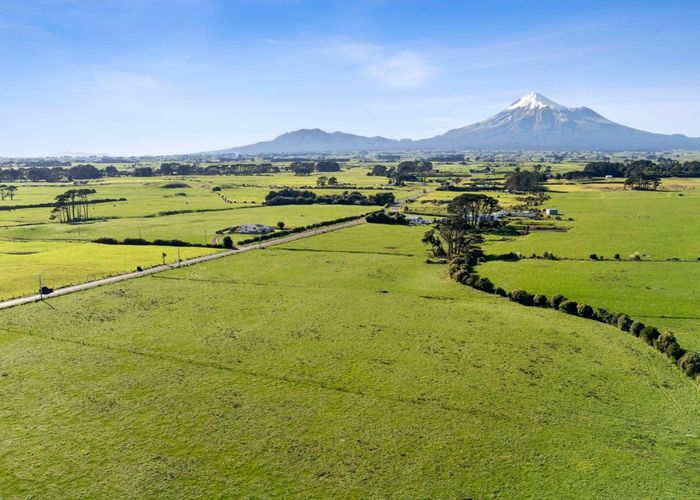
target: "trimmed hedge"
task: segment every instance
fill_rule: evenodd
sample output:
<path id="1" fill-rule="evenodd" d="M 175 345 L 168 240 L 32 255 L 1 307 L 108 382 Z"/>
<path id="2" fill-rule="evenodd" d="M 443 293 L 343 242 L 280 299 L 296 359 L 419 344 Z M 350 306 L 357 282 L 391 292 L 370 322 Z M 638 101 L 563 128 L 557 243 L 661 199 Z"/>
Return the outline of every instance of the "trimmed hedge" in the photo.
<path id="1" fill-rule="evenodd" d="M 566 301 L 561 302 L 559 306 L 558 310 L 567 314 L 573 315 L 577 315 L 578 307 L 577 302 L 569 300 L 564 300 Z"/>
<path id="2" fill-rule="evenodd" d="M 509 295 L 510 300 L 526 306 L 534 306 L 534 295 L 524 290 L 513 290 Z"/>
<path id="3" fill-rule="evenodd" d="M 542 294 L 536 294 L 533 300 L 534 306 L 544 308 L 548 307 L 548 300 L 546 296 Z"/>
<path id="4" fill-rule="evenodd" d="M 691 352 L 686 352 L 678 361 L 678 365 L 688 376 L 693 377 L 700 372 L 700 357 L 697 353 Z"/>
<path id="5" fill-rule="evenodd" d="M 648 344 L 654 346 L 655 342 L 660 335 L 660 332 L 655 327 L 651 326 L 646 326 L 640 331 L 639 338 L 643 340 Z"/>
<path id="6" fill-rule="evenodd" d="M 578 316 L 587 319 L 593 319 L 594 315 L 594 311 L 592 307 L 586 304 L 578 304 L 577 311 Z"/>
<path id="7" fill-rule="evenodd" d="M 572 315 L 612 325 L 637 337 L 667 356 L 676 363 L 680 370 L 688 376 L 693 378 L 700 373 L 700 354 L 683 349 L 678 343 L 674 335 L 669 332 L 662 333 L 656 328 L 631 319 L 627 314 L 612 313 L 603 308 L 594 309 L 586 304 L 579 304 L 559 294 L 548 300 L 546 296 L 542 294 L 534 295 L 524 290 L 514 290 L 509 293 L 501 287 L 497 287 L 487 278 L 482 278 L 470 272 L 470 268 L 465 264 L 454 261 L 449 266 L 450 275 L 454 280 L 482 291 L 500 296 L 526 306 L 548 307 Z"/>
<path id="8" fill-rule="evenodd" d="M 644 324 L 638 321 L 635 321 L 630 325 L 629 332 L 636 337 L 639 337 L 641 332 L 645 328 Z"/>
<path id="9" fill-rule="evenodd" d="M 550 301 L 550 307 L 554 309 L 558 309 L 560 304 L 566 300 L 567 300 L 565 296 L 558 294 L 553 297 Z"/>
<path id="10" fill-rule="evenodd" d="M 619 329 L 623 331 L 629 331 L 630 328 L 633 322 L 631 318 L 630 317 L 624 314 L 622 314 L 618 316 L 616 323 Z"/>
<path id="11" fill-rule="evenodd" d="M 119 240 L 109 237 L 103 237 L 92 240 L 93 243 L 112 245 L 124 245 L 147 246 L 165 246 L 188 247 L 209 247 L 212 245 L 206 245 L 196 244 L 176 239 L 167 240 L 163 239 L 158 239 L 151 241 L 141 238 L 126 238 L 120 242 Z"/>

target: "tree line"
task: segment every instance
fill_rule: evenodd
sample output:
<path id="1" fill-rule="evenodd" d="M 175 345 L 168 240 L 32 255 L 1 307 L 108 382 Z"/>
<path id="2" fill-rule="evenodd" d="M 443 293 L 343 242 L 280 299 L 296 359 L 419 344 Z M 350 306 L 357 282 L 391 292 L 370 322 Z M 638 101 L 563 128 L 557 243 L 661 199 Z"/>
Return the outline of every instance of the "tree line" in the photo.
<path id="1" fill-rule="evenodd" d="M 341 170 L 340 164 L 334 160 L 321 160 L 316 162 L 309 162 L 295 161 L 290 164 L 289 170 L 298 176 L 303 176 L 310 175 L 314 172 L 340 172 Z"/>
<path id="2" fill-rule="evenodd" d="M 279 190 L 272 190 L 266 195 L 264 203 L 268 205 L 320 204 L 362 205 L 386 205 L 393 204 L 395 200 L 394 194 L 389 192 L 372 194 L 368 196 L 356 191 L 345 191 L 339 194 L 323 195 L 318 195 L 312 191 L 304 190 L 297 190 L 290 188 L 283 188 Z"/>
<path id="3" fill-rule="evenodd" d="M 400 185 L 407 181 L 417 181 L 420 177 L 424 177 L 428 172 L 432 171 L 433 165 L 431 161 L 421 159 L 417 160 L 404 161 L 400 163 L 395 167 L 387 167 L 381 164 L 376 164 L 368 174 L 370 176 L 384 176 L 389 178 L 391 184 Z"/>
<path id="4" fill-rule="evenodd" d="M 629 177 L 634 174 L 639 173 L 652 176 L 665 177 L 700 177 L 700 161 L 689 161 L 681 162 L 669 159 L 660 159 L 655 162 L 650 160 L 638 160 L 622 162 L 599 161 L 586 164 L 583 170 L 583 174 L 590 177 L 602 177 L 609 175 L 616 177 Z"/>
<path id="5" fill-rule="evenodd" d="M 11 182 L 21 181 L 40 182 L 58 182 L 76 180 L 85 180 L 123 176 L 146 177 L 173 175 L 199 175 L 203 176 L 222 175 L 252 175 L 276 173 L 281 171 L 280 167 L 269 164 L 232 164 L 200 166 L 196 164 L 174 163 L 162 163 L 158 168 L 147 166 L 137 166 L 132 170 L 127 171 L 118 169 L 112 165 L 107 166 L 103 169 L 99 169 L 92 164 L 77 165 L 70 167 L 32 167 L 6 168 L 0 169 L 0 181 Z"/>

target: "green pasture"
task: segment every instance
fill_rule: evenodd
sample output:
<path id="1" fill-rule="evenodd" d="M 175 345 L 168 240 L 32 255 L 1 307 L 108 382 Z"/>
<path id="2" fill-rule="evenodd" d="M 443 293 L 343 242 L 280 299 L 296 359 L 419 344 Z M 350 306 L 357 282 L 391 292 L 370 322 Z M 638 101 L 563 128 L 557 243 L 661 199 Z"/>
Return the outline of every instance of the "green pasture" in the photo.
<path id="1" fill-rule="evenodd" d="M 0 386 L 2 393 L 0 489 L 5 497 L 136 497 L 231 496 L 483 498 L 493 496 L 555 498 L 585 496 L 612 498 L 690 498 L 700 494 L 698 474 L 700 401 L 699 388 L 656 351 L 611 327 L 546 310 L 526 308 L 458 285 L 447 278 L 444 267 L 425 264 L 420 228 L 365 225 L 284 245 L 54 299 L 0 312 Z"/>
<path id="2" fill-rule="evenodd" d="M 551 192 L 551 199 L 545 202 L 543 208 L 553 207 L 559 209 L 562 223 L 570 228 L 567 232 L 535 231 L 526 236 L 488 246 L 488 253 L 520 252 L 525 255 L 535 254 L 540 255 L 547 251 L 561 257 L 574 258 L 586 258 L 593 253 L 610 258 L 618 252 L 623 259 L 637 251 L 648 259 L 665 260 L 674 257 L 693 260 L 700 256 L 700 190 L 690 189 L 683 191 L 605 191 Z"/>
<path id="3" fill-rule="evenodd" d="M 173 247 L 109 245 L 82 243 L 36 241 L 17 242 L 0 241 L 0 300 L 37 293 L 40 274 L 45 285 L 55 288 L 71 285 L 135 270 L 138 265 L 144 268 L 164 263 L 162 253 L 167 254 L 165 259 L 167 263 L 177 262 L 178 249 Z M 189 247 L 180 249 L 180 257 L 184 259 L 210 253 L 218 249 Z"/>
<path id="4" fill-rule="evenodd" d="M 53 223 L 8 227 L 0 229 L 0 238 L 16 240 L 91 240 L 102 237 L 110 237 L 120 239 L 128 238 L 159 239 L 177 239 L 198 244 L 211 243 L 217 230 L 247 223 L 258 223 L 274 226 L 280 221 L 284 222 L 287 229 L 340 218 L 368 213 L 379 208 L 371 206 L 339 205 L 285 205 L 287 206 L 234 208 L 221 211 L 193 213 L 156 217 L 114 219 L 73 224 Z M 233 235 L 234 239 L 248 239 L 250 235 Z"/>
<path id="5" fill-rule="evenodd" d="M 515 262 L 494 261 L 479 265 L 478 270 L 481 275 L 489 278 L 497 285 L 509 290 L 524 289 L 534 293 L 543 293 L 550 297 L 560 293 L 571 299 L 597 307 L 603 307 L 614 312 L 624 312 L 633 318 L 661 329 L 670 329 L 676 334 L 682 346 L 700 352 L 700 287 L 696 286 L 700 279 L 700 262 L 625 262 L 557 261 L 528 259 Z"/>

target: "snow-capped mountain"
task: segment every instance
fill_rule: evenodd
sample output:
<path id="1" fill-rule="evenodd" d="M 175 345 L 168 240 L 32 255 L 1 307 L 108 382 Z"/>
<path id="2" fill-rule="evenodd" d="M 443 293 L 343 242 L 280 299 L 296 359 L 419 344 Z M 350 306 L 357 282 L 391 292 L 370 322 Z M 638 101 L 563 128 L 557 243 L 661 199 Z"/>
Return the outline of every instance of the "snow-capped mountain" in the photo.
<path id="1" fill-rule="evenodd" d="M 680 134 L 674 135 L 655 134 L 614 123 L 587 107 L 567 107 L 557 103 L 536 92 L 530 92 L 500 112 L 484 121 L 453 130 L 428 139 L 399 141 L 382 137 L 367 137 L 339 132 L 328 133 L 318 129 L 305 129 L 284 134 L 271 141 L 221 151 L 221 153 L 295 153 L 394 150 L 554 150 L 590 150 L 609 151 L 640 150 L 653 151 L 673 149 L 700 149 L 700 138 L 690 138 Z"/>
<path id="2" fill-rule="evenodd" d="M 429 149 L 495 149 L 518 150 L 648 150 L 696 148 L 700 147 L 700 140 L 678 135 L 663 135 L 642 131 L 614 123 L 587 107 L 565 107 L 535 92 L 531 92 L 487 120 L 453 130 L 432 138 L 416 142 Z"/>

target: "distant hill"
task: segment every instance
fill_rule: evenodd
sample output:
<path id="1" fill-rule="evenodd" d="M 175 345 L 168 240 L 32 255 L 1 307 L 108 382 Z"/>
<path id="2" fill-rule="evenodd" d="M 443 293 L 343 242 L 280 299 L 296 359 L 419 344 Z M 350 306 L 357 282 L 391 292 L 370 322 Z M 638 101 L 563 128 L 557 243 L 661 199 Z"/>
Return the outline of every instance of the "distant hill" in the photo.
<path id="1" fill-rule="evenodd" d="M 237 153 L 242 154 L 265 153 L 293 153 L 316 152 L 329 152 L 396 149 L 403 142 L 381 137 L 367 137 L 341 132 L 329 133 L 319 129 L 302 129 L 283 134 L 272 140 L 257 143 L 246 146 L 232 148 L 213 152 L 217 153 Z"/>
<path id="2" fill-rule="evenodd" d="M 284 134 L 270 141 L 213 152 L 246 154 L 261 153 L 308 153 L 395 150 L 594 150 L 608 151 L 641 150 L 700 149 L 700 138 L 690 138 L 681 134 L 669 135 L 652 133 L 621 125 L 609 120 L 587 107 L 570 108 L 559 104 L 534 91 L 524 96 L 507 108 L 486 120 L 422 140 L 395 140 L 382 137 L 368 137 L 340 132 L 329 133 L 318 129 L 304 129 Z"/>

